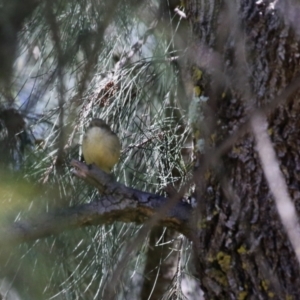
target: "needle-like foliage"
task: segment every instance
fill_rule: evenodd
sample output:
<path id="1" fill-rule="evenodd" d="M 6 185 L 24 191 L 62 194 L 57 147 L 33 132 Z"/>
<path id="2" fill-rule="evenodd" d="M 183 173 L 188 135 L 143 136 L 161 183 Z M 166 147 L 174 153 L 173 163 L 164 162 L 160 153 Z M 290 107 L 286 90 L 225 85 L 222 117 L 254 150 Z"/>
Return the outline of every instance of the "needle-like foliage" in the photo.
<path id="1" fill-rule="evenodd" d="M 174 37 L 180 22 L 174 27 L 167 23 L 157 23 L 161 18 L 159 2 L 152 1 L 139 4 L 128 1 L 115 1 L 107 2 L 89 1 L 46 1 L 38 6 L 24 22 L 18 36 L 17 58 L 8 88 L 2 91 L 1 111 L 5 111 L 12 105 L 20 115 L 26 124 L 14 138 L 16 142 L 10 145 L 8 161 L 3 162 L 6 171 L 1 171 L 0 186 L 4 186 L 4 172 L 11 174 L 6 179 L 5 189 L 1 187 L 1 197 L 5 218 L 11 221 L 25 220 L 40 214 L 92 201 L 99 192 L 72 175 L 69 163 L 72 158 L 81 159 L 81 147 L 82 137 L 91 118 L 96 117 L 106 120 L 118 135 L 122 144 L 121 158 L 114 171 L 115 178 L 126 185 L 151 192 L 164 194 L 164 189 L 169 185 L 179 187 L 185 182 L 191 168 L 190 137 L 186 112 L 180 105 L 180 78 L 176 61 L 185 51 L 174 47 Z M 135 224 L 114 223 L 110 225 L 89 227 L 64 232 L 54 236 L 21 245 L 1 252 L 1 276 L 11 284 L 10 294 L 14 289 L 23 299 L 104 299 L 105 286 L 109 285 L 113 272 L 119 272 L 118 263 L 123 258 L 124 250 L 132 241 L 141 228 Z M 116 299 L 138 298 L 144 279 L 143 272 L 148 249 L 148 236 L 142 241 L 128 257 L 127 265 L 120 282 L 115 283 Z M 174 279 L 170 293 L 181 295 L 181 283 Z M 180 274 L 184 264 L 177 260 L 175 267 Z M 26 141 L 20 140 L 21 133 L 26 133 Z M 168 257 L 161 257 L 162 264 Z M 176 251 L 184 251 L 181 245 Z M 21 159 L 15 159 L 18 152 Z"/>

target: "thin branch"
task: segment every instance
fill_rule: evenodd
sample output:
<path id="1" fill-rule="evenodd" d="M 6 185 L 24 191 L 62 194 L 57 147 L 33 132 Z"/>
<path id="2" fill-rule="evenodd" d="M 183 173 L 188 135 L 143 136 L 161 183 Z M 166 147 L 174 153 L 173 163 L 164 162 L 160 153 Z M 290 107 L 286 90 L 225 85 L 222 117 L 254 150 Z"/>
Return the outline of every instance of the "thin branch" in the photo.
<path id="1" fill-rule="evenodd" d="M 300 230 L 296 208 L 288 192 L 287 184 L 281 171 L 279 162 L 276 157 L 276 155 L 269 136 L 267 132 L 267 123 L 266 118 L 263 114 L 258 114 L 252 118 L 252 127 L 255 137 L 257 145 L 257 151 L 261 160 L 264 173 L 268 182 L 269 187 L 274 197 L 277 210 L 287 234 L 297 256 L 298 262 L 300 262 Z"/>
<path id="2" fill-rule="evenodd" d="M 59 117 L 59 124 L 58 145 L 58 149 L 57 154 L 55 158 L 55 164 L 59 171 L 60 170 L 63 162 L 64 146 L 65 142 L 64 141 L 64 119 L 65 113 L 64 108 L 65 98 L 64 100 L 65 89 L 64 78 L 64 74 L 63 74 L 66 61 L 65 57 L 66 57 L 65 53 L 63 52 L 60 34 L 59 33 L 59 27 L 57 23 L 55 15 L 53 11 L 53 2 L 48 0 L 47 0 L 45 8 L 45 15 L 49 25 L 51 31 L 55 49 L 57 54 L 57 67 L 58 83 L 57 81 L 58 89 L 58 95 Z M 44 178 L 48 180 L 48 177 Z"/>
<path id="3" fill-rule="evenodd" d="M 148 38 L 153 32 L 156 28 L 157 24 L 157 20 L 156 20 L 152 22 L 150 26 L 146 31 L 141 39 L 140 39 L 131 47 L 131 51 L 130 51 L 124 55 L 116 65 L 114 70 L 115 72 L 123 68 L 130 60 L 142 47 L 146 42 Z"/>
<path id="4" fill-rule="evenodd" d="M 14 1 L 10 1 L 5 3 L 1 2 L 1 8 L 0 31 L 0 59 L 1 63 L 0 68 L 0 81 L 3 81 L 4 87 L 7 89 L 9 85 L 12 73 L 12 69 L 18 45 L 18 35 L 26 18 L 29 18 L 33 13 L 40 3 L 40 0 L 16 0 Z"/>
<path id="5" fill-rule="evenodd" d="M 76 176 L 91 184 L 102 191 L 104 191 L 103 194 L 90 203 L 82 205 L 59 210 L 48 213 L 31 220 L 18 221 L 7 227 L 3 226 L 0 231 L 0 245 L 4 245 L 25 242 L 61 233 L 66 230 L 87 226 L 107 224 L 117 221 L 143 223 L 159 212 L 161 217 L 155 225 L 159 225 L 169 227 L 187 235 L 189 231 L 189 221 L 192 210 L 191 206 L 187 203 L 181 201 L 171 208 L 161 216 L 161 208 L 165 206 L 168 202 L 168 198 L 127 187 L 121 183 L 115 182 L 111 176 L 93 166 L 88 166 L 83 163 L 73 160 L 70 164 L 76 168 L 73 172 Z"/>

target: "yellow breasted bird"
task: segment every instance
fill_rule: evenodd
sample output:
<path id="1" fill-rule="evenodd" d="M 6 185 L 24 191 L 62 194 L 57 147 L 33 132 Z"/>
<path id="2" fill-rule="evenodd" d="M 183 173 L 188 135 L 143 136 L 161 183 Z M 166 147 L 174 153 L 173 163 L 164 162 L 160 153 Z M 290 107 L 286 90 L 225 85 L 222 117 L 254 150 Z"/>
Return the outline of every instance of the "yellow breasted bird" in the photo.
<path id="1" fill-rule="evenodd" d="M 115 164 L 117 163 L 120 157 L 121 147 L 120 141 L 118 137 L 102 119 L 94 118 L 91 122 L 83 138 L 82 149 L 83 156 L 87 164 L 95 164 L 99 168 L 108 173 L 110 173 Z"/>

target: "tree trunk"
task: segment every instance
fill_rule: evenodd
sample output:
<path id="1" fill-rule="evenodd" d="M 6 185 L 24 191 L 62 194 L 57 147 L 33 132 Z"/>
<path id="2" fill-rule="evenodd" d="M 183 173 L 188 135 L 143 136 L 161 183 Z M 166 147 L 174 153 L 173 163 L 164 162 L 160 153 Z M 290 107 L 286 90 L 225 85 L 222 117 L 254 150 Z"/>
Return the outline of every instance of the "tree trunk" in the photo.
<path id="1" fill-rule="evenodd" d="M 198 260 L 198 274 L 206 299 L 300 299 L 300 281 L 299 264 L 278 214 L 272 194 L 266 181 L 252 131 L 249 126 L 245 132 L 218 161 L 213 162 L 215 167 L 205 172 L 205 187 L 197 190 L 198 208 L 196 220 L 199 230 L 195 244 L 195 249 Z M 192 0 L 186 2 L 186 11 L 192 27 L 193 41 L 188 59 L 194 70 L 200 68 L 204 76 L 193 76 L 195 86 L 203 95 L 208 97 L 205 113 L 206 118 L 202 125 L 202 134 L 199 138 L 204 138 L 206 148 L 218 147 L 243 124 L 249 115 L 258 107 L 274 106 L 273 99 L 289 85 L 299 72 L 299 40 L 297 34 L 298 28 L 292 17 L 299 7 L 287 2 L 279 2 L 239 0 L 233 3 L 229 1 L 202 1 Z M 291 197 L 299 214 L 300 161 L 299 156 L 300 106 L 297 93 L 292 93 L 267 114 L 268 126 L 267 131 L 272 142 Z M 196 186 L 200 185 L 199 175 L 196 179 Z"/>
<path id="2" fill-rule="evenodd" d="M 149 240 L 148 251 L 145 266 L 144 275 L 145 277 L 141 293 L 141 299 L 161 299 L 166 292 L 168 288 L 171 284 L 177 270 L 178 258 L 178 251 L 174 251 L 170 254 L 170 249 L 174 249 L 178 248 L 178 241 L 172 241 L 172 239 L 176 238 L 177 233 L 168 229 L 166 230 L 162 227 L 154 227 L 151 231 L 149 236 Z"/>

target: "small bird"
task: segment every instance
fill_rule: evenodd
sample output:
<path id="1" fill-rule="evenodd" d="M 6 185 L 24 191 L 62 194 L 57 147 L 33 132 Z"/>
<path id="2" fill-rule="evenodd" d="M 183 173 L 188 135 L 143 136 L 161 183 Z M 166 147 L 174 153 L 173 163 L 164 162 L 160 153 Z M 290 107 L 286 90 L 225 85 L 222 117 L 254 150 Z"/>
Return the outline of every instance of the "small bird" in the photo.
<path id="1" fill-rule="evenodd" d="M 99 168 L 106 172 L 106 173 L 110 173 L 115 164 L 117 163 L 120 157 L 121 147 L 120 141 L 118 137 L 102 119 L 94 118 L 91 122 L 83 138 L 82 149 L 83 156 L 87 164 L 95 164 Z"/>

